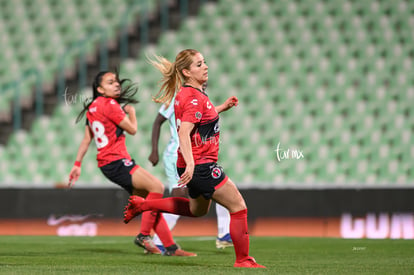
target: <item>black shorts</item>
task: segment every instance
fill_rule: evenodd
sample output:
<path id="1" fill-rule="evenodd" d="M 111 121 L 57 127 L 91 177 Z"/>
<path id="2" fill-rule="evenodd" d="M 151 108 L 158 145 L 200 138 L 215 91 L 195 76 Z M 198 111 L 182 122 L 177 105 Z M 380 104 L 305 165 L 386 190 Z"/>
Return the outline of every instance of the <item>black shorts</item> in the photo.
<path id="1" fill-rule="evenodd" d="M 194 171 L 193 177 L 187 185 L 190 198 L 196 198 L 202 195 L 206 199 L 211 199 L 213 193 L 227 181 L 228 177 L 224 172 L 222 167 L 213 162 L 214 163 L 210 163 L 200 164 L 195 166 Z M 186 168 L 176 168 L 180 177 L 183 174 Z"/>
<path id="2" fill-rule="evenodd" d="M 132 175 L 137 168 L 140 166 L 136 164 L 134 160 L 125 159 L 121 159 L 112 162 L 108 164 L 101 167 L 100 168 L 105 177 L 117 184 L 126 190 L 130 194 L 132 194 L 133 187 L 132 184 Z"/>

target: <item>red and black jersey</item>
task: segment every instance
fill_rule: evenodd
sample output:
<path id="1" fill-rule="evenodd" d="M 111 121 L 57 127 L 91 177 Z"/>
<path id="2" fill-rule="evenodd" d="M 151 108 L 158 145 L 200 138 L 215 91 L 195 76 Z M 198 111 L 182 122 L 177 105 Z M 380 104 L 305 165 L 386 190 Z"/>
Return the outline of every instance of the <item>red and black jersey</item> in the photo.
<path id="1" fill-rule="evenodd" d="M 118 125 L 124 119 L 126 115 L 118 102 L 113 99 L 100 96 L 95 99 L 89 107 L 87 113 L 88 124 L 93 133 L 93 136 L 97 147 L 98 153 L 97 155 L 98 167 L 101 167 L 116 160 L 123 159 L 123 158 L 130 159 L 131 158 L 127 151 L 125 143 L 125 136 L 122 130 Z"/>
<path id="2" fill-rule="evenodd" d="M 182 122 L 190 122 L 196 124 L 190 136 L 191 140 L 192 150 L 195 165 L 211 162 L 217 162 L 218 158 L 219 144 L 219 116 L 214 106 L 206 94 L 199 90 L 190 86 L 183 86 L 177 94 L 175 99 L 174 106 L 177 129 L 178 132 Z M 178 153 L 177 167 L 182 168 L 186 166 L 185 162 L 179 148 Z"/>

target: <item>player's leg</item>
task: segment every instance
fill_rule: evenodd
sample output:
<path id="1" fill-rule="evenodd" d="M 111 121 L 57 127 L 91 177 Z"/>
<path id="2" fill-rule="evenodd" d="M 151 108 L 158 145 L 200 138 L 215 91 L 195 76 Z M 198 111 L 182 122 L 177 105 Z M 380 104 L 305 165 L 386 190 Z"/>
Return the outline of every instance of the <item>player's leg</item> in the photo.
<path id="1" fill-rule="evenodd" d="M 211 198 L 217 187 L 225 183 L 228 177 L 223 173 L 222 168 L 215 163 L 206 163 L 204 164 L 196 165 L 194 170 L 193 179 L 187 185 L 190 199 L 177 197 L 165 198 L 161 200 L 156 200 L 148 201 L 136 196 L 130 196 L 129 204 L 125 207 L 124 216 L 124 222 L 127 223 L 136 216 L 146 211 L 150 211 L 154 210 L 164 212 L 181 215 L 182 216 L 197 217 L 205 215 L 208 211 L 211 203 Z M 185 170 L 185 168 L 178 168 L 177 171 L 180 176 Z"/>
<path id="2" fill-rule="evenodd" d="M 164 217 L 169 225 L 171 231 L 174 228 L 180 216 L 175 214 L 168 213 L 164 213 Z M 171 197 L 178 197 L 187 198 L 188 196 L 187 188 L 183 188 L 175 187 L 177 188 L 173 188 L 170 194 Z"/>
<path id="3" fill-rule="evenodd" d="M 167 213 L 163 213 L 164 218 L 170 230 L 171 231 L 172 231 L 176 224 L 180 216 L 175 214 Z M 173 197 L 188 197 L 188 195 L 187 188 L 174 188 L 171 193 L 172 198 Z M 154 244 L 163 252 L 165 252 L 165 248 L 164 247 L 161 240 L 157 234 L 154 234 L 153 239 Z"/>
<path id="4" fill-rule="evenodd" d="M 196 199 L 192 199 L 176 197 L 165 198 L 161 199 L 153 200 L 146 200 L 139 196 L 131 196 L 129 200 L 129 204 L 125 207 L 124 216 L 124 222 L 127 223 L 135 217 L 147 211 L 157 211 L 191 217 L 200 217 L 206 214 L 208 211 L 211 201 L 204 198 L 200 196 Z"/>
<path id="5" fill-rule="evenodd" d="M 162 198 L 164 191 L 164 187 L 162 183 L 155 177 L 148 172 L 144 168 L 140 167 L 134 171 L 132 175 L 133 195 L 141 195 L 142 191 L 147 192 L 146 198 L 147 200 L 158 199 Z M 154 227 L 158 212 L 148 212 L 143 214 L 141 221 L 141 234 L 145 236 L 149 236 L 153 227 Z"/>
<path id="6" fill-rule="evenodd" d="M 193 209 L 194 213 L 201 215 L 205 215 L 208 211 L 211 201 L 212 200 L 207 200 L 203 198 L 200 196 L 199 198 L 195 199 L 190 199 L 189 202 L 190 207 L 188 208 Z M 177 251 L 172 251 L 168 249 L 168 246 L 164 255 L 171 256 L 196 256 L 196 254 L 192 253 L 186 252 L 180 249 L 175 250 Z M 148 202 L 151 203 L 151 202 L 152 201 Z"/>
<path id="7" fill-rule="evenodd" d="M 232 242 L 229 229 L 230 221 L 230 215 L 228 210 L 224 207 L 218 203 L 216 203 L 216 208 L 217 222 L 218 232 L 216 240 L 216 247 L 219 249 L 224 249 L 224 248 L 233 246 L 233 242 Z"/>
<path id="8" fill-rule="evenodd" d="M 163 153 L 163 161 L 165 173 L 167 178 L 169 193 L 172 197 L 187 197 L 186 188 L 178 188 L 178 182 L 179 178 L 177 172 L 176 164 L 177 158 L 177 154 L 173 154 Z M 166 222 L 170 230 L 172 231 L 176 224 L 180 216 L 175 214 L 165 213 L 163 215 Z M 158 235 L 154 233 L 153 240 L 154 244 L 164 253 L 165 249 Z"/>
<path id="9" fill-rule="evenodd" d="M 228 180 L 215 191 L 213 195 L 213 199 L 228 209 L 230 213 L 230 232 L 232 240 L 233 240 L 236 257 L 235 267 L 243 267 L 258 268 L 265 267 L 256 263 L 254 259 L 249 256 L 249 238 L 247 220 L 247 208 L 244 199 L 235 185 L 229 178 Z"/>
<path id="10" fill-rule="evenodd" d="M 196 256 L 196 254 L 179 250 L 173 239 L 167 224 L 162 215 L 158 210 L 144 212 L 141 221 L 141 231 L 135 241 L 138 245 L 142 246 L 151 253 L 160 254 L 161 252 L 153 243 L 149 236 L 150 235 L 152 227 L 161 240 L 166 250 L 170 252 L 170 255 L 175 255 L 177 252 L 181 254 L 176 256 Z M 163 197 L 164 186 L 158 179 L 143 168 L 141 167 L 136 169 L 132 175 L 132 181 L 134 189 L 133 194 L 138 194 L 144 190 L 148 192 L 146 199 L 146 201 L 158 200 Z"/>
<path id="11" fill-rule="evenodd" d="M 164 187 L 160 181 L 149 173 L 144 169 L 140 167 L 133 172 L 132 177 L 132 182 L 133 188 L 132 195 L 138 195 L 144 197 L 149 200 L 155 199 L 162 198 L 164 190 Z M 151 231 L 155 226 L 157 219 L 159 213 L 155 211 L 151 212 L 147 212 L 142 215 L 141 222 L 140 233 L 136 237 L 134 241 L 136 245 L 143 247 L 146 253 L 161 254 L 161 252 L 154 244 L 150 236 Z M 172 242 L 168 245 L 171 245 L 175 242 Z"/>
<path id="12" fill-rule="evenodd" d="M 142 168 L 135 164 L 134 160 L 124 159 L 120 159 L 101 167 L 101 171 L 106 177 L 126 190 L 130 194 L 151 198 L 154 195 L 157 199 L 163 192 L 163 187 L 161 183 L 156 182 L 148 187 L 145 183 L 152 178 L 145 174 L 143 168 Z M 162 253 L 153 245 L 151 238 L 149 238 L 149 233 L 155 222 L 154 218 L 150 216 L 152 214 L 150 213 L 143 215 L 141 226 L 141 231 L 134 243 L 144 247 L 145 251 L 158 254 Z M 140 175 L 143 178 L 139 178 Z"/>

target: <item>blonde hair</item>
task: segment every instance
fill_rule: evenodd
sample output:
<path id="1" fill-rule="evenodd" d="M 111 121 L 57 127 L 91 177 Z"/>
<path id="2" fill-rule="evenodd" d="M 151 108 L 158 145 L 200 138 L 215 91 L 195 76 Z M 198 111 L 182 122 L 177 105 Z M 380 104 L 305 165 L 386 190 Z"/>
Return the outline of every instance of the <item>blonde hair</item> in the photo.
<path id="1" fill-rule="evenodd" d="M 165 103 L 168 107 L 172 100 L 175 94 L 181 87 L 182 83 L 186 81 L 186 77 L 182 73 L 183 69 L 189 69 L 189 68 L 193 61 L 193 56 L 200 52 L 193 49 L 187 49 L 178 53 L 176 57 L 175 62 L 171 62 L 162 56 L 154 55 L 154 59 L 147 58 L 150 64 L 151 64 L 161 72 L 163 76 L 160 82 L 161 86 L 157 94 L 153 97 L 153 101 L 159 103 Z"/>

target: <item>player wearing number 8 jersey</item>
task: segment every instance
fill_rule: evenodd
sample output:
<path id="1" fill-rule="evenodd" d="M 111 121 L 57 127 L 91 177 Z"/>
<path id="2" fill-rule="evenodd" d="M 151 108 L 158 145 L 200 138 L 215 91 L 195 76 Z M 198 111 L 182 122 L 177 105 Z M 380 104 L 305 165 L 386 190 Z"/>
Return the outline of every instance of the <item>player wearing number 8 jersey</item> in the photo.
<path id="1" fill-rule="evenodd" d="M 98 166 L 106 177 L 123 188 L 130 194 L 143 196 L 149 200 L 163 198 L 164 186 L 160 181 L 144 169 L 136 164 L 126 150 L 124 130 L 133 136 L 137 130 L 137 124 L 134 107 L 128 104 L 139 102 L 133 98 L 137 90 L 133 83 L 125 87 L 128 80 L 120 80 L 117 74 L 110 72 L 99 72 L 95 78 L 93 85 L 93 99 L 84 105 L 84 109 L 77 118 L 78 122 L 86 111 L 87 121 L 84 137 L 79 147 L 75 163 L 69 175 L 69 186 L 79 178 L 81 171 L 81 162 L 87 151 L 92 138 L 95 140 L 98 152 L 97 156 Z M 134 241 L 138 245 L 144 248 L 145 253 L 161 254 L 160 250 L 153 244 L 150 234 L 152 229 L 157 233 L 166 249 L 165 255 L 174 256 L 196 256 L 196 254 L 181 250 L 174 242 L 167 224 L 159 211 L 152 211 L 142 216 L 140 233 Z M 120 104 L 125 104 L 122 108 Z"/>
<path id="2" fill-rule="evenodd" d="M 123 133 L 123 129 L 118 126 L 126 115 L 119 104 L 115 99 L 106 97 L 98 96 L 88 108 L 87 116 L 88 124 L 93 133 L 98 152 L 97 157 L 98 167 L 104 166 L 114 161 L 121 159 L 132 159 L 128 153 L 125 143 L 125 134 Z"/>

